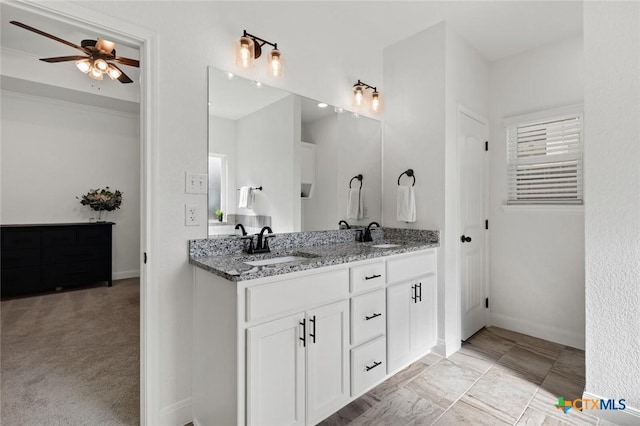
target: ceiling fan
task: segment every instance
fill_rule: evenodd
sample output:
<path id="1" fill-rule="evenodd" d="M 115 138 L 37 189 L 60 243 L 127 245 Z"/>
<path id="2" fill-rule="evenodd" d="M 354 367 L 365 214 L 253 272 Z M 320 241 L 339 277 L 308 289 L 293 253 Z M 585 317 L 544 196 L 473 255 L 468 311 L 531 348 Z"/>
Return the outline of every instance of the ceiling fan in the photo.
<path id="1" fill-rule="evenodd" d="M 44 62 L 53 63 L 71 61 L 76 61 L 77 68 L 91 77 L 96 80 L 102 80 L 105 73 L 112 79 L 116 79 L 122 83 L 132 83 L 133 81 L 117 66 L 112 62 L 134 67 L 139 67 L 139 60 L 116 56 L 115 43 L 99 38 L 95 40 L 88 39 L 82 40 L 80 45 L 78 45 L 42 31 L 17 21 L 10 21 L 10 23 L 25 29 L 67 45 L 83 52 L 85 56 L 78 55 L 74 56 L 68 56 L 44 58 L 39 59 Z"/>

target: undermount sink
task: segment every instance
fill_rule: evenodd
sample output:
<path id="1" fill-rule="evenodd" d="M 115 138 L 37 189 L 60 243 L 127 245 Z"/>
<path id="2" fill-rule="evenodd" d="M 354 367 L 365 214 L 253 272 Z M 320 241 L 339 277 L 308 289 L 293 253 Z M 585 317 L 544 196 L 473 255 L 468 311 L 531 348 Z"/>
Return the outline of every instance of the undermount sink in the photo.
<path id="1" fill-rule="evenodd" d="M 252 261 L 244 261 L 244 263 L 253 266 L 262 266 L 278 264 L 282 263 L 286 263 L 301 260 L 308 259 L 311 257 L 307 256 L 287 255 L 288 256 L 275 257 L 271 258 Z"/>
<path id="2" fill-rule="evenodd" d="M 376 244 L 371 246 L 374 248 L 391 248 L 400 247 L 401 245 L 402 244 L 384 243 L 382 244 Z"/>

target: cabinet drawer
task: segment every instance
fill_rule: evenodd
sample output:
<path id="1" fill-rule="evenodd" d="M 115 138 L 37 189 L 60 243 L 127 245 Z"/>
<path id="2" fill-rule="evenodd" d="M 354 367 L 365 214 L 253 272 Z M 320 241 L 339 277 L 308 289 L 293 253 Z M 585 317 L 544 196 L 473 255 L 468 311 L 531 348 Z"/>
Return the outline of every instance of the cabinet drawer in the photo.
<path id="1" fill-rule="evenodd" d="M 53 287 L 61 286 L 63 287 L 80 284 L 90 284 L 103 281 L 109 281 L 111 277 L 110 264 L 107 262 L 79 262 L 66 264 L 50 265 L 43 267 L 43 280 L 48 286 Z"/>
<path id="2" fill-rule="evenodd" d="M 1 253 L 1 264 L 3 269 L 8 268 L 31 266 L 36 266 L 40 264 L 40 258 L 41 252 L 39 248 L 26 248 L 22 249 L 3 249 Z"/>
<path id="3" fill-rule="evenodd" d="M 246 320 L 250 321 L 296 310 L 301 310 L 313 306 L 318 306 L 324 303 L 348 298 L 348 269 L 319 274 L 246 288 Z"/>
<path id="4" fill-rule="evenodd" d="M 436 272 L 436 250 L 429 250 L 393 259 L 387 260 L 386 277 L 388 283 L 392 283 L 401 281 Z"/>
<path id="5" fill-rule="evenodd" d="M 383 261 L 373 263 L 350 268 L 350 272 L 351 292 L 355 293 L 362 291 L 369 290 L 381 287 L 385 281 L 385 266 Z"/>
<path id="6" fill-rule="evenodd" d="M 17 231 L 2 229 L 2 250 L 18 248 L 38 248 L 40 245 L 40 231 Z"/>
<path id="7" fill-rule="evenodd" d="M 42 232 L 42 243 L 43 247 L 49 247 L 53 246 L 55 247 L 77 245 L 77 229 L 50 229 Z"/>
<path id="8" fill-rule="evenodd" d="M 382 336 L 377 339 L 351 350 L 351 395 L 354 396 L 362 392 L 386 376 L 386 344 L 385 337 Z"/>
<path id="9" fill-rule="evenodd" d="M 22 268 L 2 269 L 1 278 L 1 294 L 3 297 L 13 295 L 40 291 L 43 289 L 40 280 L 40 267 L 24 267 Z"/>
<path id="10" fill-rule="evenodd" d="M 78 243 L 81 245 L 106 245 L 110 243 L 111 237 L 111 230 L 110 225 L 108 226 L 92 227 L 82 228 L 78 230 Z"/>
<path id="11" fill-rule="evenodd" d="M 74 246 L 52 247 L 43 249 L 43 264 L 68 263 L 101 260 L 109 260 L 110 256 L 110 250 L 109 246 L 101 245 L 103 246 Z"/>
<path id="12" fill-rule="evenodd" d="M 357 344 L 385 334 L 386 323 L 385 300 L 385 291 L 381 290 L 355 297 L 351 299 L 351 344 Z"/>

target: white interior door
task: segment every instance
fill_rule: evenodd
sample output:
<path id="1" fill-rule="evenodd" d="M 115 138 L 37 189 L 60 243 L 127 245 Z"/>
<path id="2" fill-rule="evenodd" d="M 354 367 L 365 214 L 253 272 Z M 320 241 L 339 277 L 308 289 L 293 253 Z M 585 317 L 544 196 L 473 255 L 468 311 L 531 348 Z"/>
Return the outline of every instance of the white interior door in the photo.
<path id="1" fill-rule="evenodd" d="M 464 341 L 487 324 L 487 310 L 485 303 L 488 294 L 487 285 L 487 231 L 484 224 L 487 219 L 487 154 L 485 150 L 485 143 L 488 139 L 488 126 L 485 119 L 473 118 L 470 114 L 460 111 L 458 115 L 458 142 L 459 164 L 460 194 L 460 220 L 459 227 L 461 235 L 459 240 L 460 248 L 460 267 L 462 327 L 462 337 Z"/>

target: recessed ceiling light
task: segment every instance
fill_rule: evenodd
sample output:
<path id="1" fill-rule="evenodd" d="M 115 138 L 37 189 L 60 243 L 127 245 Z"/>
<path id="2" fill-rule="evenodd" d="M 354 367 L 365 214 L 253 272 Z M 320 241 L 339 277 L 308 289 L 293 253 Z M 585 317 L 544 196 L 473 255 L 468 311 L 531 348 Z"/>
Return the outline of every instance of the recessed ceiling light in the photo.
<path id="1" fill-rule="evenodd" d="M 344 113 L 344 109 L 340 107 L 334 107 L 334 112 L 340 114 Z"/>
<path id="2" fill-rule="evenodd" d="M 260 88 L 262 87 L 262 83 L 258 81 L 252 81 L 252 83 L 255 87 Z"/>
<path id="3" fill-rule="evenodd" d="M 323 102 L 321 102 L 316 105 L 320 108 L 324 108 L 328 107 L 328 104 Z"/>
<path id="4" fill-rule="evenodd" d="M 360 116 L 358 113 L 354 112 L 352 114 L 353 119 L 354 118 L 359 118 Z"/>
<path id="5" fill-rule="evenodd" d="M 230 80 L 234 78 L 236 76 L 233 73 L 229 72 L 226 73 L 228 79 Z"/>

